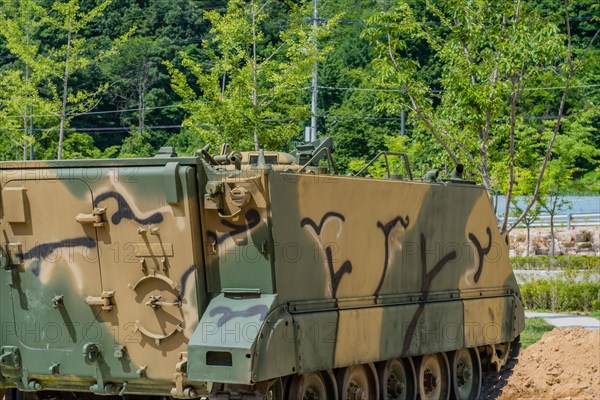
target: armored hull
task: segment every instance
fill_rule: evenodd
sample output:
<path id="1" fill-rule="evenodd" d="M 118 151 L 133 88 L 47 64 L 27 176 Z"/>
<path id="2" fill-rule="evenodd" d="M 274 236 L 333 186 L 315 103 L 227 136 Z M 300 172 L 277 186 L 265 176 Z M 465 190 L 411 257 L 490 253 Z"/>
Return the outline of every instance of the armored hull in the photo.
<path id="1" fill-rule="evenodd" d="M 234 154 L 236 156 L 92 161 L 0 163 L 2 253 L 0 263 L 0 387 L 8 388 L 9 397 L 30 392 L 61 397 L 62 393 L 224 398 L 354 399 L 447 398 L 477 398 L 483 365 L 503 366 L 510 346 L 524 327 L 523 305 L 508 259 L 507 239 L 498 229 L 487 192 L 480 186 L 458 180 L 432 182 L 325 175 L 313 160 L 302 164 L 286 153 Z"/>

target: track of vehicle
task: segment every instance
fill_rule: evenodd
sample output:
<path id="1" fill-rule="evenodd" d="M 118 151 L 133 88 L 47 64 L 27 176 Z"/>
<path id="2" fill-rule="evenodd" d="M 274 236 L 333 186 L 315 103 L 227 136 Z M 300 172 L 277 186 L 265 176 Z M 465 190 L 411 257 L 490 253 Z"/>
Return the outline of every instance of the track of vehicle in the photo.
<path id="1" fill-rule="evenodd" d="M 378 399 L 385 400 L 416 399 L 427 400 L 450 399 L 478 399 L 493 400 L 499 395 L 518 360 L 520 345 L 518 341 L 510 345 L 509 355 L 497 353 L 495 358 L 486 347 L 477 352 L 467 349 L 412 358 L 397 359 L 371 364 L 358 365 L 333 371 L 322 371 L 290 376 L 257 385 L 251 389 L 242 385 L 222 385 L 213 388 L 212 399 L 273 400 L 285 399 L 294 400 L 315 400 L 324 399 L 355 400 Z M 69 400 L 73 399 L 90 400 L 127 400 L 164 399 L 160 397 L 126 395 L 122 396 L 96 396 L 88 394 L 61 392 L 43 392 L 31 393 L 8 389 L 3 400 Z"/>

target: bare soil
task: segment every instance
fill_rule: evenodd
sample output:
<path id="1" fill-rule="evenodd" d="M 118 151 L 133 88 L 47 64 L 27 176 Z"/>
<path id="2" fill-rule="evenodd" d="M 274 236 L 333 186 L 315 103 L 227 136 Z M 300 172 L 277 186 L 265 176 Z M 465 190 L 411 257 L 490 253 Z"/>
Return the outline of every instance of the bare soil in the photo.
<path id="1" fill-rule="evenodd" d="M 501 374 L 489 374 L 485 377 L 482 393 L 482 399 L 512 400 L 517 399 L 542 399 L 546 400 L 557 399 L 600 399 L 600 330 L 588 330 L 580 328 L 558 329 L 545 333 L 540 341 L 521 351 L 519 355 L 510 360 Z"/>

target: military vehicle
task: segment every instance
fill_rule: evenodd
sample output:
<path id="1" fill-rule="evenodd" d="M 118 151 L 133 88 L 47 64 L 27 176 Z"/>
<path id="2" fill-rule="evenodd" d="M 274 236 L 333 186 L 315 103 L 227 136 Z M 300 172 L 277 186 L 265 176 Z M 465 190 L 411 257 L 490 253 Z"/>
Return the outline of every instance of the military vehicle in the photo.
<path id="1" fill-rule="evenodd" d="M 299 145 L 295 152 L 234 152 L 226 145 L 214 156 L 205 147 L 194 157 L 177 157 L 171 149 L 162 149 L 154 159 L 0 162 L 0 251 L 0 387 L 9 399 L 46 398 L 65 399 L 104 396 L 239 399 L 475 399 L 479 395 L 483 368 L 501 368 L 524 326 L 523 304 L 508 258 L 508 238 L 499 232 L 486 189 L 462 178 L 460 165 L 447 180 L 439 170 L 420 180 L 413 177 L 405 154 L 384 152 L 354 176 L 335 175 L 330 140 Z"/>

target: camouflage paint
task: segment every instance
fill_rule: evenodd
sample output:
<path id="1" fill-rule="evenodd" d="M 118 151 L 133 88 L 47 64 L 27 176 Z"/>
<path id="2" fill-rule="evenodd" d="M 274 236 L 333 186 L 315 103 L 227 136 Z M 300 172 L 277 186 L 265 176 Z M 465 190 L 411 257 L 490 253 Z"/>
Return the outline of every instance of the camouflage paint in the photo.
<path id="1" fill-rule="evenodd" d="M 241 171 L 232 165 L 214 166 L 199 158 L 0 163 L 2 249 L 0 279 L 0 386 L 32 390 L 58 390 L 165 395 L 183 398 L 208 394 L 213 384 L 253 384 L 281 376 L 512 341 L 524 327 L 523 306 L 509 262 L 506 237 L 499 233 L 487 193 L 482 187 L 465 183 L 387 180 L 314 174 L 315 168 L 300 169 L 291 156 L 278 153 L 266 154 L 285 160 L 285 164 L 259 167 L 247 165 L 253 154 L 244 153 Z M 58 339 L 51 335 L 50 328 L 64 332 Z"/>

